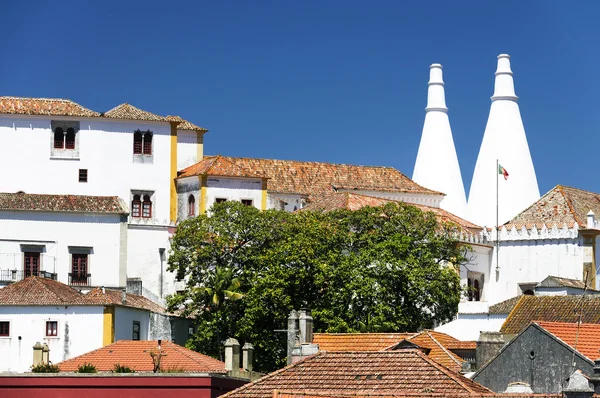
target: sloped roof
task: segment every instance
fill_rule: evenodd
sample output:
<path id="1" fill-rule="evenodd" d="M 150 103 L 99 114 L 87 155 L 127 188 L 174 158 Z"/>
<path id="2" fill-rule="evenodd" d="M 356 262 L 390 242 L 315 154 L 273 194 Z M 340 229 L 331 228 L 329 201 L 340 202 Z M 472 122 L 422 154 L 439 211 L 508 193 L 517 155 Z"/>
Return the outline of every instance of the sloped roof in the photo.
<path id="1" fill-rule="evenodd" d="M 257 397 L 272 398 L 274 390 L 302 391 L 306 394 L 358 395 L 373 393 L 395 395 L 425 393 L 435 393 L 445 397 L 451 394 L 462 394 L 469 396 L 492 393 L 488 389 L 437 363 L 418 350 L 407 349 L 395 351 L 331 352 L 323 351 L 241 387 L 222 396 L 225 397 Z"/>
<path id="2" fill-rule="evenodd" d="M 595 214 L 600 215 L 600 194 L 575 188 L 565 186 L 561 185 L 557 185 L 529 207 L 515 217 L 505 225 L 508 228 L 516 227 L 518 230 L 524 226 L 528 229 L 535 227 L 540 229 L 544 226 L 551 227 L 555 225 L 561 227 L 565 224 L 570 228 L 576 224 L 581 228 L 587 228 L 586 215 L 591 209 Z"/>
<path id="3" fill-rule="evenodd" d="M 592 361 L 600 358 L 600 324 L 590 324 L 584 323 L 578 326 L 577 323 L 551 322 L 539 322 L 534 322 L 547 331 L 561 340 L 572 348 L 576 348 L 577 351 Z"/>
<path id="4" fill-rule="evenodd" d="M 419 185 L 394 168 L 377 166 L 366 166 L 312 162 L 270 159 L 246 158 L 226 157 L 235 169 L 252 170 L 259 175 L 264 177 L 269 178 L 268 187 L 269 192 L 276 193 L 301 194 L 309 196 L 334 192 L 338 189 L 366 190 L 390 192 L 400 192 L 431 195 L 444 195 Z M 208 155 L 205 160 L 214 157 Z"/>
<path id="5" fill-rule="evenodd" d="M 129 293 L 125 295 L 126 300 L 123 303 L 123 290 L 105 288 L 104 291 L 100 288 L 95 288 L 84 295 L 92 302 L 105 305 L 117 305 L 143 309 L 153 312 L 167 314 L 165 308 L 145 297 Z"/>
<path id="6" fill-rule="evenodd" d="M 415 335 L 415 333 L 314 333 L 313 338 L 313 343 L 318 344 L 320 350 L 331 351 L 377 351 L 382 350 L 400 341 Z"/>
<path id="7" fill-rule="evenodd" d="M 538 287 L 567 287 L 581 289 L 585 289 L 586 287 L 585 282 L 580 280 L 565 278 L 554 276 L 548 276 L 542 281 L 535 286 Z M 596 290 L 588 288 L 587 291 L 594 291 Z"/>
<path id="8" fill-rule="evenodd" d="M 197 163 L 186 168 L 179 172 L 178 178 L 184 178 L 194 176 L 199 176 L 203 175 L 210 176 L 233 177 L 260 178 L 266 178 L 261 174 L 257 173 L 241 164 L 234 163 L 230 158 L 219 155 L 212 157 L 208 157 Z"/>
<path id="9" fill-rule="evenodd" d="M 94 365 L 98 371 L 108 372 L 112 370 L 115 364 L 129 367 L 137 372 L 153 372 L 153 362 L 149 352 L 158 352 L 158 342 L 153 340 L 143 341 L 120 340 L 114 343 L 71 359 L 61 362 L 57 364 L 61 371 L 76 371 L 81 364 L 90 363 Z M 163 356 L 161 362 L 161 368 L 165 370 L 174 369 L 186 372 L 205 373 L 225 373 L 225 363 L 168 341 L 161 341 L 161 349 Z"/>
<path id="10" fill-rule="evenodd" d="M 520 298 L 517 304 L 508 316 L 501 328 L 500 333 L 507 334 L 517 334 L 526 327 L 533 321 L 560 322 L 572 323 L 577 321 L 579 312 L 581 307 L 582 322 L 587 323 L 600 324 L 600 295 L 591 295 L 581 296 L 577 295 L 557 296 L 533 296 L 525 295 Z"/>
<path id="11" fill-rule="evenodd" d="M 399 201 L 349 192 L 333 192 L 322 195 L 311 197 L 310 202 L 299 211 L 315 210 L 322 211 L 330 211 L 340 209 L 357 210 L 363 207 L 368 206 L 374 207 L 384 205 L 388 203 L 401 203 Z M 469 233 L 476 233 L 481 232 L 482 228 L 443 209 L 419 204 L 407 203 L 418 208 L 424 212 L 434 212 L 439 221 L 453 223 Z"/>
<path id="12" fill-rule="evenodd" d="M 16 193 L 0 193 L 0 210 L 21 211 L 62 212 L 97 213 L 120 214 L 128 214 L 129 210 L 123 200 L 116 196 L 98 196 L 76 195 L 60 195 L 38 194 Z"/>
<path id="13" fill-rule="evenodd" d="M 457 355 L 449 350 L 446 345 L 458 342 L 458 340 L 446 334 L 433 331 L 427 330 L 421 332 L 416 335 L 409 338 L 409 341 L 421 347 L 429 349 L 428 357 L 450 369 L 456 372 L 461 372 L 463 360 Z"/>
<path id="14" fill-rule="evenodd" d="M 498 303 L 493 305 L 489 307 L 488 312 L 490 315 L 493 314 L 498 315 L 509 314 L 513 310 L 515 306 L 518 302 L 523 296 L 516 296 Z"/>
<path id="15" fill-rule="evenodd" d="M 0 96 L 0 114 L 25 115 L 71 116 L 76 117 L 99 117 L 99 113 L 86 108 L 68 99 L 50 98 L 32 98 L 18 97 Z"/>
<path id="16" fill-rule="evenodd" d="M 442 395 L 435 393 L 408 393 L 386 394 L 374 392 L 375 393 L 361 394 L 344 394 L 310 393 L 308 394 L 302 391 L 275 391 L 272 398 L 348 398 L 350 397 L 357 398 L 426 398 L 431 397 L 442 398 L 458 398 L 468 396 L 474 397 L 497 398 L 562 398 L 564 394 L 527 394 L 523 395 L 519 394 L 509 394 L 497 393 L 477 395 L 466 395 L 462 393 L 454 394 L 446 394 Z"/>
<path id="17" fill-rule="evenodd" d="M 31 276 L 21 281 L 8 285 L 0 290 L 0 306 L 37 306 L 42 305 L 46 306 L 63 305 L 89 305 L 91 304 L 85 295 L 81 293 L 77 290 L 57 281 L 46 278 Z"/>
<path id="18" fill-rule="evenodd" d="M 172 116 L 170 115 L 166 117 L 166 119 L 171 122 L 178 122 L 177 129 L 180 130 L 191 130 L 203 132 L 208 132 L 208 130 L 207 129 L 196 125 L 178 116 Z"/>
<path id="19" fill-rule="evenodd" d="M 124 103 L 119 105 L 104 113 L 102 116 L 109 118 L 132 120 L 153 121 L 169 121 L 165 117 L 146 111 L 145 111 L 127 103 Z"/>

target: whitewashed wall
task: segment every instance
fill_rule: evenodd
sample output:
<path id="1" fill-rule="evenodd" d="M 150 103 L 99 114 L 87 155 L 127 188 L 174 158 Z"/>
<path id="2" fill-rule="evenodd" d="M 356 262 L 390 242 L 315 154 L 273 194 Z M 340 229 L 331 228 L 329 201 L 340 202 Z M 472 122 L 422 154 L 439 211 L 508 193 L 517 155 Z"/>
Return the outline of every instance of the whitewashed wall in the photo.
<path id="1" fill-rule="evenodd" d="M 487 331 L 498 332 L 508 316 L 504 314 L 500 315 L 476 314 L 459 314 L 457 319 L 453 321 L 435 328 L 435 331 L 445 333 L 461 341 L 471 341 L 478 340 L 480 332 Z"/>
<path id="2" fill-rule="evenodd" d="M 177 220 L 179 222 L 189 218 L 189 196 L 194 194 L 195 201 L 194 210 L 195 210 L 194 214 L 197 215 L 200 213 L 201 196 L 200 195 L 200 179 L 196 176 L 176 180 L 177 181 L 177 207 L 178 211 Z"/>
<path id="3" fill-rule="evenodd" d="M 178 130 L 177 135 L 177 165 L 178 171 L 198 162 L 198 135 L 196 131 L 182 130 Z"/>
<path id="4" fill-rule="evenodd" d="M 357 190 L 350 190 L 349 192 L 388 199 L 410 203 L 419 204 L 437 208 L 439 208 L 444 196 L 442 195 L 429 195 L 404 192 L 389 192 L 379 191 Z M 344 190 L 340 190 L 342 193 Z"/>
<path id="5" fill-rule="evenodd" d="M 41 270 L 56 273 L 59 281 L 68 285 L 68 274 L 71 270 L 69 246 L 91 247 L 93 251 L 89 256 L 88 271 L 91 275 L 91 284 L 98 286 L 120 286 L 120 267 L 124 268 L 127 264 L 120 264 L 121 234 L 121 216 L 117 214 L 107 215 L 96 215 L 73 213 L 10 212 L 0 211 L 0 270 L 8 270 L 12 269 L 23 270 L 23 261 L 21 245 L 39 245 L 44 247 L 45 252 L 41 253 Z"/>
<path id="6" fill-rule="evenodd" d="M 280 209 L 281 203 L 282 202 L 278 203 L 277 199 L 285 203 L 283 211 L 292 212 L 300 209 L 304 207 L 306 200 L 306 195 L 294 194 L 270 193 L 269 192 L 268 197 L 272 199 L 268 201 L 268 208 Z"/>
<path id="7" fill-rule="evenodd" d="M 461 265 L 460 272 L 461 286 L 466 287 L 467 285 L 467 276 L 469 272 L 474 272 L 483 274 L 484 282 L 482 293 L 480 297 L 480 301 L 486 301 L 489 295 L 487 287 L 490 281 L 490 263 L 493 249 L 486 246 L 472 245 L 471 250 L 467 255 L 469 261 L 465 264 Z M 466 296 L 462 299 L 466 301 Z"/>
<path id="8" fill-rule="evenodd" d="M 135 321 L 140 322 L 140 340 L 148 340 L 150 317 L 150 311 L 126 307 L 116 306 L 115 309 L 115 326 L 114 335 L 115 341 L 124 340 L 132 340 L 133 336 L 133 322 Z"/>
<path id="9" fill-rule="evenodd" d="M 0 337 L 0 372 L 5 371 L 25 372 L 29 370 L 33 362 L 33 347 L 36 342 L 47 343 L 50 349 L 50 362 L 56 363 L 85 353 L 103 346 L 103 306 L 97 306 L 85 307 L 81 306 L 55 307 L 46 306 L 42 307 L 0 306 L 0 321 L 10 321 L 10 337 Z M 46 321 L 58 321 L 58 337 L 46 337 Z"/>
<path id="10" fill-rule="evenodd" d="M 262 200 L 262 180 L 258 178 L 249 179 L 239 178 L 217 177 L 208 177 L 207 181 L 206 200 L 207 201 L 206 208 L 208 210 L 214 205 L 216 198 L 224 198 L 230 201 L 239 201 L 243 199 L 252 199 L 254 207 L 260 209 Z"/>

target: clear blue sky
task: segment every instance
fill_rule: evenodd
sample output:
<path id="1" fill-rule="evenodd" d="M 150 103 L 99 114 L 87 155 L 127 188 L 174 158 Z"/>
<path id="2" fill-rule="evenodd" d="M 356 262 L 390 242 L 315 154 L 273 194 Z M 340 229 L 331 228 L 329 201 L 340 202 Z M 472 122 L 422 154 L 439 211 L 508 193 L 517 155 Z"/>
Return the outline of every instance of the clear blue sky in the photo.
<path id="1" fill-rule="evenodd" d="M 0 7 L 3 38 L 0 45 L 0 95 L 70 98 L 93 110 L 105 111 L 124 101 L 159 114 L 177 114 L 209 129 L 205 142 L 205 153 L 244 156 L 393 166 L 411 177 L 423 123 L 429 66 L 436 61 L 444 65 L 449 114 L 467 193 L 488 114 L 493 87 L 497 53 L 511 54 L 517 94 L 542 194 L 559 183 L 600 192 L 596 158 L 600 148 L 599 76 L 600 2 L 596 1 L 332 1 L 262 1 L 130 2 L 124 0 L 95 2 L 4 2 Z"/>

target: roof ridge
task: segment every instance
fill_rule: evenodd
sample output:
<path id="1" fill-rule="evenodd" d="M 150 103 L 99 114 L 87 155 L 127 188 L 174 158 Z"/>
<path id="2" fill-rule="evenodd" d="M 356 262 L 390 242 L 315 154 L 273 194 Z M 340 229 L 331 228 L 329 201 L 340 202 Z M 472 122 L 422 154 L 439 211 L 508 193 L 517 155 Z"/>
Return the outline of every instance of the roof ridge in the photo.
<path id="1" fill-rule="evenodd" d="M 524 300 L 524 297 L 527 295 L 522 295 L 515 305 L 514 305 L 512 309 L 507 316 L 507 317 L 502 325 L 500 329 L 500 332 L 502 332 L 502 330 L 509 320 L 510 320 L 516 315 L 514 315 L 517 309 L 520 308 L 521 304 Z"/>
<path id="2" fill-rule="evenodd" d="M 560 185 L 557 185 L 559 191 L 565 200 L 570 211 L 576 222 L 580 225 L 585 225 L 577 213 L 574 209 L 571 199 L 566 195 L 564 191 L 564 187 Z"/>
<path id="3" fill-rule="evenodd" d="M 453 360 L 456 364 L 462 366 L 462 363 L 455 358 L 455 355 L 451 354 L 435 337 L 431 334 L 429 330 L 426 330 L 425 332 L 434 342 L 436 344 Z"/>
<path id="4" fill-rule="evenodd" d="M 295 160 L 291 159 L 260 158 L 258 157 L 243 157 L 229 156 L 225 156 L 226 158 L 237 159 L 259 160 L 272 161 L 293 162 L 297 163 L 320 164 L 334 165 L 338 166 L 359 167 L 363 167 L 378 168 L 394 170 L 400 173 L 408 178 L 405 174 L 401 172 L 393 166 L 364 165 L 351 164 L 345 163 L 339 163 L 320 161 Z M 204 158 L 218 156 L 216 155 L 205 155 Z"/>

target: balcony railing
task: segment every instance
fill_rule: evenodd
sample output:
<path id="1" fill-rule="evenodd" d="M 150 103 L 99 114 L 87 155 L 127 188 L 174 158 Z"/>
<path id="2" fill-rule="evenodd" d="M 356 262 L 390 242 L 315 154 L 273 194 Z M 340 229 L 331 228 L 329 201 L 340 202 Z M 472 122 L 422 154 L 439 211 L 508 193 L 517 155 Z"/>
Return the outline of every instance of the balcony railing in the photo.
<path id="1" fill-rule="evenodd" d="M 18 270 L 14 269 L 12 270 L 8 270 L 2 269 L 4 270 L 0 270 L 0 282 L 17 282 L 22 280 L 29 276 L 35 276 L 42 277 L 55 280 L 58 279 L 56 273 L 52 273 L 45 271 L 40 271 L 32 273 L 33 272 L 27 272 L 27 273 L 23 270 Z"/>
<path id="2" fill-rule="evenodd" d="M 74 286 L 91 286 L 91 274 L 85 274 L 69 273 L 68 275 L 69 285 Z"/>

